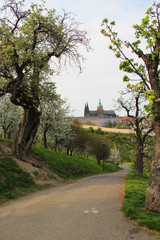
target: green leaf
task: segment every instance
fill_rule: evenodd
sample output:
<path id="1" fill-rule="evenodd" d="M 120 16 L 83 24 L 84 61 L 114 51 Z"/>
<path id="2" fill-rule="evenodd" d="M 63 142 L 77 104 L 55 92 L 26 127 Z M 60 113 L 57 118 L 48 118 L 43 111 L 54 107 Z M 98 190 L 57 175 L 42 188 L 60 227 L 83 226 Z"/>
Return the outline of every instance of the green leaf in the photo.
<path id="1" fill-rule="evenodd" d="M 123 78 L 123 82 L 129 82 L 130 80 L 130 78 L 129 77 L 125 75 Z"/>

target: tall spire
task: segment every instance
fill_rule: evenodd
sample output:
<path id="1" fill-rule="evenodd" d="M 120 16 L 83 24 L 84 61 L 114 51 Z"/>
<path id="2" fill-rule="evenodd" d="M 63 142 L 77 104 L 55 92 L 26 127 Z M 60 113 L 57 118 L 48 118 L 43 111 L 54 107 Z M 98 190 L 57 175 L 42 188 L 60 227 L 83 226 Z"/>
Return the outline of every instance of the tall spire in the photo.
<path id="1" fill-rule="evenodd" d="M 85 103 L 84 116 L 89 116 L 89 108 L 88 103 L 89 102 Z"/>

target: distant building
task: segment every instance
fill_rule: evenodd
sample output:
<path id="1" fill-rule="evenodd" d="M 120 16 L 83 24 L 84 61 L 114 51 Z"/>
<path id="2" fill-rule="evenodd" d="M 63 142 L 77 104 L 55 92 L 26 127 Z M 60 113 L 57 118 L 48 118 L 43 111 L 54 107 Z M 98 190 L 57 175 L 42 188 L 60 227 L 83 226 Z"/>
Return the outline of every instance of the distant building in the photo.
<path id="1" fill-rule="evenodd" d="M 84 112 L 84 117 L 92 117 L 90 118 L 96 117 L 97 119 L 97 117 L 101 118 L 110 117 L 116 117 L 116 115 L 114 111 L 112 110 L 103 110 L 103 107 L 101 103 L 101 100 L 99 100 L 99 105 L 97 106 L 97 110 L 89 110 L 89 106 L 87 102 L 85 105 Z"/>

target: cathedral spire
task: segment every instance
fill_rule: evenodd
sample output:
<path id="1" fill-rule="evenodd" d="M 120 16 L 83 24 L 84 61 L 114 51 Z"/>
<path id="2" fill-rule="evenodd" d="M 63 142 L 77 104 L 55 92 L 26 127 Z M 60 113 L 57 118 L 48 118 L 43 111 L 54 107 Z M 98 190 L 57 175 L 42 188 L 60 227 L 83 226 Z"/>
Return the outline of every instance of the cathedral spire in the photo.
<path id="1" fill-rule="evenodd" d="M 89 102 L 85 103 L 84 116 L 89 116 L 89 108 L 88 103 Z"/>

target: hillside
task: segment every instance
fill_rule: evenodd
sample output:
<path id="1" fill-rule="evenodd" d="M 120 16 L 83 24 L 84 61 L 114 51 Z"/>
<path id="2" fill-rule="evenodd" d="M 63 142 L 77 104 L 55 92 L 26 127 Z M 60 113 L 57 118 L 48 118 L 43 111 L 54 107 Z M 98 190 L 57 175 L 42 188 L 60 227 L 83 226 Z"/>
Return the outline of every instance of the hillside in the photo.
<path id="1" fill-rule="evenodd" d="M 33 146 L 32 151 L 29 157 L 26 162 L 20 160 L 15 156 L 12 155 L 11 150 L 11 143 L 6 141 L 0 140 L 0 204 L 7 201 L 27 194 L 48 187 L 55 187 L 64 184 L 68 183 L 68 181 L 91 175 L 100 174 L 117 171 L 121 168 L 116 166 L 109 163 L 105 163 L 105 171 L 102 170 L 102 166 L 97 165 L 96 160 L 92 158 L 85 158 L 74 156 L 72 157 L 68 156 L 64 153 L 56 153 L 53 151 L 38 147 Z"/>

